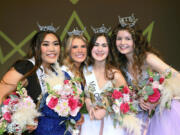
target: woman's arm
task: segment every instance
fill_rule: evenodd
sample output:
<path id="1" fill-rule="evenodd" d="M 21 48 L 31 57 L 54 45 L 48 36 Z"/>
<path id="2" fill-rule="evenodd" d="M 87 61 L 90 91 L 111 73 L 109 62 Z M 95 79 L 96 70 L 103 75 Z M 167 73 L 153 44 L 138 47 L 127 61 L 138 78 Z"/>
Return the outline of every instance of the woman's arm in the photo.
<path id="1" fill-rule="evenodd" d="M 13 68 L 11 68 L 2 78 L 2 80 L 0 82 L 0 104 L 2 103 L 3 97 L 4 99 L 6 95 L 7 97 L 7 95 L 15 90 L 16 90 L 17 84 L 23 77 L 23 75 L 18 72 Z M 27 83 L 27 80 L 26 81 Z"/>
<path id="2" fill-rule="evenodd" d="M 176 75 L 176 77 L 179 77 L 180 79 L 180 73 L 173 68 L 167 64 L 154 54 L 152 53 L 147 53 L 146 62 L 151 69 L 160 73 L 160 74 L 164 74 L 168 69 L 170 69 L 172 73 Z"/>
<path id="3" fill-rule="evenodd" d="M 127 86 L 127 83 L 124 77 L 121 72 L 121 71 L 115 69 L 113 72 L 114 72 L 114 84 L 116 88 L 117 88 L 123 85 L 123 86 Z"/>

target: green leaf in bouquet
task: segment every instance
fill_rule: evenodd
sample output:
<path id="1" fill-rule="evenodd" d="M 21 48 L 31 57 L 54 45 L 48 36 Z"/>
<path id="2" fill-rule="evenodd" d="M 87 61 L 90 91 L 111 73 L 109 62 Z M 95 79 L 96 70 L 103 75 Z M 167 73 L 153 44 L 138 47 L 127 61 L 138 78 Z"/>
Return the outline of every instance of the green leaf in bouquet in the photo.
<path id="1" fill-rule="evenodd" d="M 76 121 L 74 119 L 70 119 L 70 123 L 74 125 L 76 124 Z"/>
<path id="2" fill-rule="evenodd" d="M 165 103 L 165 107 L 168 109 L 170 109 L 170 101 L 168 101 Z"/>
<path id="3" fill-rule="evenodd" d="M 51 90 L 50 87 L 49 83 L 46 83 L 46 85 L 49 92 Z"/>
<path id="4" fill-rule="evenodd" d="M 152 95 L 154 92 L 151 86 L 146 86 L 145 90 L 147 95 Z"/>
<path id="5" fill-rule="evenodd" d="M 22 81 L 18 82 L 17 89 L 18 93 L 20 94 L 18 95 L 23 95 L 23 93 L 24 93 L 22 89 L 23 89 L 22 82 L 20 82 Z"/>
<path id="6" fill-rule="evenodd" d="M 132 112 L 137 113 L 137 108 L 136 108 L 131 104 L 129 104 L 130 110 Z"/>
<path id="7" fill-rule="evenodd" d="M 160 77 L 160 74 L 156 73 L 153 78 L 154 81 L 159 81 Z"/>
<path id="8" fill-rule="evenodd" d="M 113 88 L 111 87 L 109 87 L 105 90 L 108 92 L 109 92 L 113 91 Z"/>
<path id="9" fill-rule="evenodd" d="M 144 100 L 147 100 L 148 99 L 148 95 L 144 95 Z"/>
<path id="10" fill-rule="evenodd" d="M 139 84 L 139 87 L 144 87 L 145 86 L 147 81 L 145 79 L 143 82 L 142 80 Z"/>
<path id="11" fill-rule="evenodd" d="M 113 123 L 114 128 L 116 128 L 117 124 L 118 121 L 115 119 L 114 118 Z"/>
<path id="12" fill-rule="evenodd" d="M 129 86 L 131 85 L 128 86 L 130 90 L 133 90 L 133 86 Z"/>
<path id="13" fill-rule="evenodd" d="M 119 125 L 122 125 L 123 123 L 123 121 L 121 119 L 119 122 Z"/>
<path id="14" fill-rule="evenodd" d="M 124 86 L 120 86 L 119 89 L 120 90 L 124 88 Z"/>
<path id="15" fill-rule="evenodd" d="M 139 90 L 137 94 L 140 95 L 142 95 L 143 91 L 144 90 Z"/>
<path id="16" fill-rule="evenodd" d="M 3 133 L 6 132 L 6 124 L 8 124 L 4 121 L 3 120 L 0 126 L 0 135 L 1 135 L 5 134 Z"/>
<path id="17" fill-rule="evenodd" d="M 153 73 L 150 69 L 149 67 L 147 70 L 147 71 L 150 77 L 153 77 Z"/>
<path id="18" fill-rule="evenodd" d="M 168 74 L 164 77 L 167 79 L 171 78 L 172 74 L 171 70 L 169 73 L 168 71 Z"/>
<path id="19" fill-rule="evenodd" d="M 104 104 L 101 102 L 97 102 L 97 106 L 102 107 L 104 107 Z"/>
<path id="20" fill-rule="evenodd" d="M 113 111 L 111 107 L 109 105 L 107 108 L 107 112 L 110 113 L 114 112 Z"/>

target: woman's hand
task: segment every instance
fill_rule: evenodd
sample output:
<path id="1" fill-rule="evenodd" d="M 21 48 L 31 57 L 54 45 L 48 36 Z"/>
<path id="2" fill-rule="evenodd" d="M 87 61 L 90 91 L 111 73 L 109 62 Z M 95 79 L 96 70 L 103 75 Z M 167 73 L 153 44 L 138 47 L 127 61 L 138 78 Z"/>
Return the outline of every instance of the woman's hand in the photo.
<path id="1" fill-rule="evenodd" d="M 104 108 L 96 107 L 94 109 L 94 113 L 93 114 L 95 119 L 100 120 L 104 118 L 106 114 L 106 110 Z"/>
<path id="2" fill-rule="evenodd" d="M 37 124 L 35 125 L 26 125 L 26 129 L 30 132 L 34 131 L 37 127 L 38 125 L 38 120 L 36 119 L 33 121 Z"/>
<path id="3" fill-rule="evenodd" d="M 149 102 L 145 102 L 143 98 L 144 97 L 140 97 L 139 102 L 140 107 L 144 110 L 147 111 L 151 109 L 152 109 L 152 104 Z"/>
<path id="4" fill-rule="evenodd" d="M 149 115 L 151 115 L 152 110 L 155 110 L 156 107 L 159 103 L 160 102 L 152 103 L 144 101 L 143 97 L 142 96 L 139 100 L 139 104 L 142 109 L 146 111 L 149 111 Z"/>

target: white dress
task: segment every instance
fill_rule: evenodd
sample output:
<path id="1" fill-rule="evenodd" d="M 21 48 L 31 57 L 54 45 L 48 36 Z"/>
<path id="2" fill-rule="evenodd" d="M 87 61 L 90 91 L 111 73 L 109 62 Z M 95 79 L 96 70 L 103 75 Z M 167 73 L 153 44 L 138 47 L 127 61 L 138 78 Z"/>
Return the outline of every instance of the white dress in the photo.
<path id="1" fill-rule="evenodd" d="M 85 114 L 84 116 L 84 120 L 85 120 L 82 126 L 81 131 L 81 135 L 120 135 L 124 135 L 124 132 L 122 128 L 118 127 L 114 128 L 113 124 L 113 120 L 111 119 L 109 115 L 107 116 L 102 120 L 90 120 L 89 114 Z M 87 71 L 85 68 L 84 73 L 84 74 L 86 81 L 86 87 L 87 89 L 88 85 L 92 85 L 93 84 L 94 89 L 93 94 L 97 96 L 94 97 L 97 97 L 96 100 L 98 99 L 97 95 L 99 95 L 106 89 L 113 86 L 111 81 L 110 80 L 105 84 L 103 88 L 100 89 L 98 86 L 98 84 L 95 75 L 93 71 L 93 67 L 91 66 L 89 66 Z M 102 134 L 101 133 L 101 131 L 103 131 Z"/>

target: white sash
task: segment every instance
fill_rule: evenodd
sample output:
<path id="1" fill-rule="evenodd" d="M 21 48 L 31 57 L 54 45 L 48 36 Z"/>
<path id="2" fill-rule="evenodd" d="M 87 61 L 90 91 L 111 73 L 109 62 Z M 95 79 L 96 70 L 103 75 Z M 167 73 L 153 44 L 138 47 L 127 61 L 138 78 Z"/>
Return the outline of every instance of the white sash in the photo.
<path id="1" fill-rule="evenodd" d="M 67 66 L 63 65 L 62 67 L 61 65 L 61 70 L 67 72 L 71 78 L 72 78 L 76 77 L 74 75 Z"/>
<path id="2" fill-rule="evenodd" d="M 98 85 L 95 74 L 94 74 L 93 70 L 93 66 L 89 66 L 88 68 L 84 68 L 84 70 L 83 71 L 86 82 L 86 85 L 85 90 L 89 91 L 89 87 L 91 90 L 91 92 L 95 93 L 93 94 L 97 93 L 101 93 L 101 92 Z"/>
<path id="3" fill-rule="evenodd" d="M 36 73 L 40 84 L 42 94 L 45 94 L 46 90 L 46 85 L 44 79 L 45 75 L 44 68 L 42 65 L 37 69 Z M 34 57 L 30 59 L 27 60 L 33 63 L 33 65 L 35 65 L 35 61 Z"/>

